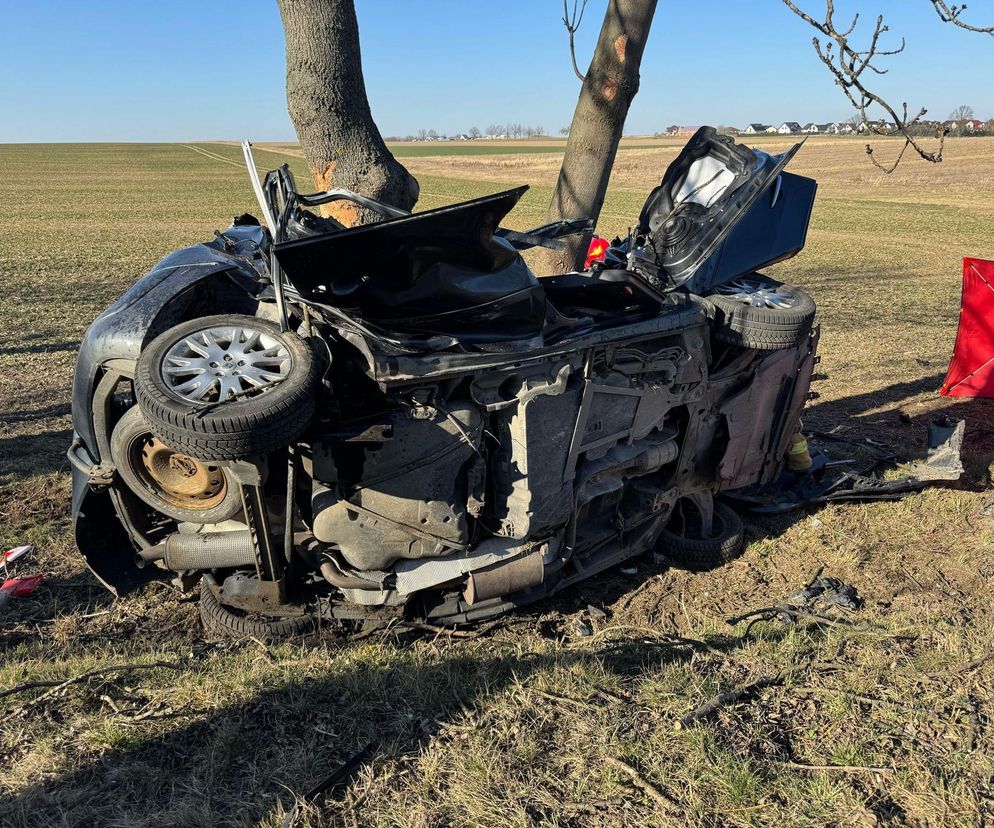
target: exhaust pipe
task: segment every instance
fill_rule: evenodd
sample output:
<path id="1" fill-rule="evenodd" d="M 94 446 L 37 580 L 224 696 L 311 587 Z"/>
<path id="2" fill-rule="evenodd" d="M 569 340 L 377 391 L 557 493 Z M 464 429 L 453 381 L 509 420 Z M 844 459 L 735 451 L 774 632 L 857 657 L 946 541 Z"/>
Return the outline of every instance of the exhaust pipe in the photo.
<path id="1" fill-rule="evenodd" d="M 514 559 L 470 572 L 466 584 L 463 595 L 468 604 L 472 604 L 494 597 L 507 595 L 542 583 L 545 576 L 543 552 L 548 546 L 544 545 L 536 551 Z"/>
<path id="2" fill-rule="evenodd" d="M 176 571 L 219 569 L 255 565 L 256 559 L 250 531 L 246 530 L 202 533 L 174 533 L 154 547 L 140 551 L 139 556 L 146 561 L 162 560 L 168 569 Z"/>

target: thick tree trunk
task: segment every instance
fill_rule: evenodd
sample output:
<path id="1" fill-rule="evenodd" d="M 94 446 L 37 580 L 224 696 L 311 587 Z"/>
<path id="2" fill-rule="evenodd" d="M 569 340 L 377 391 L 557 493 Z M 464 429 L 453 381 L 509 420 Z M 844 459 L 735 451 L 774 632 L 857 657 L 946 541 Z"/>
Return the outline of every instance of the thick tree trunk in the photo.
<path id="1" fill-rule="evenodd" d="M 629 107 L 639 88 L 639 68 L 656 6 L 656 0 L 609 0 L 607 9 L 592 60 L 585 76 L 571 125 L 561 170 L 548 212 L 548 220 L 582 217 L 598 218 L 604 199 Z M 562 272 L 582 266 L 590 236 L 572 238 L 572 245 L 565 251 L 557 251 L 545 263 L 554 272 Z"/>
<path id="2" fill-rule="evenodd" d="M 286 81 L 288 108 L 316 187 L 320 190 L 343 187 L 404 209 L 411 209 L 417 201 L 419 189 L 417 181 L 389 152 L 373 120 L 366 94 L 362 72 L 358 29 L 353 0 L 277 0 L 285 31 L 287 72 Z M 346 202 L 329 204 L 329 214 L 349 226 L 376 220 L 378 216 Z"/>

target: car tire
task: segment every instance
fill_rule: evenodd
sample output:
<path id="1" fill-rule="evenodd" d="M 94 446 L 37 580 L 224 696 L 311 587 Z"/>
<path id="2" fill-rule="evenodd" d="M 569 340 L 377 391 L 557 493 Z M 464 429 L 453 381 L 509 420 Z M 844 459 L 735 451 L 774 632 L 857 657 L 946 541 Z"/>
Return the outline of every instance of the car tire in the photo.
<path id="1" fill-rule="evenodd" d="M 206 633 L 235 639 L 253 637 L 265 641 L 275 641 L 312 632 L 316 625 L 316 616 L 311 613 L 270 620 L 256 620 L 243 613 L 229 608 L 221 604 L 216 594 L 217 584 L 210 575 L 205 575 L 201 580 L 200 589 L 199 612 Z"/>
<path id="2" fill-rule="evenodd" d="M 136 400 L 151 429 L 166 445 L 199 460 L 238 460 L 266 454 L 290 444 L 306 430 L 314 414 L 319 370 L 309 343 L 292 332 L 282 332 L 275 323 L 249 316 L 223 315 L 193 319 L 174 327 L 154 339 L 139 355 L 135 377 Z"/>
<path id="3" fill-rule="evenodd" d="M 157 440 L 139 408 L 135 406 L 126 412 L 114 427 L 110 441 L 111 454 L 118 476 L 131 492 L 153 509 L 178 521 L 197 524 L 220 523 L 241 514 L 243 509 L 239 484 L 224 469 L 210 463 L 203 463 L 171 449 Z"/>
<path id="4" fill-rule="evenodd" d="M 779 282 L 759 274 L 751 274 L 733 280 L 719 287 L 703 299 L 704 309 L 710 320 L 714 336 L 720 341 L 743 348 L 759 350 L 778 350 L 796 347 L 810 333 L 816 310 L 815 303 L 805 291 Z"/>
<path id="5" fill-rule="evenodd" d="M 724 565 L 739 555 L 743 547 L 744 535 L 744 526 L 738 514 L 724 503 L 715 502 L 712 521 L 712 532 L 706 537 L 702 537 L 692 521 L 682 521 L 676 514 L 661 533 L 657 543 L 658 550 L 680 568 L 698 572 L 708 571 Z"/>

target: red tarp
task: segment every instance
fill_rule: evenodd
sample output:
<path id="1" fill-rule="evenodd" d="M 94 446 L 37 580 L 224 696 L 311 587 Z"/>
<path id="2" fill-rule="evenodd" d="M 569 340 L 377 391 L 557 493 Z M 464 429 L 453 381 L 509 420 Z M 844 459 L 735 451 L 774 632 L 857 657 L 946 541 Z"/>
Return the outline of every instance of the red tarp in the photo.
<path id="1" fill-rule="evenodd" d="M 994 262 L 980 259 L 963 258 L 963 281 L 961 309 L 953 356 L 940 393 L 945 396 L 966 397 L 994 397 Z"/>

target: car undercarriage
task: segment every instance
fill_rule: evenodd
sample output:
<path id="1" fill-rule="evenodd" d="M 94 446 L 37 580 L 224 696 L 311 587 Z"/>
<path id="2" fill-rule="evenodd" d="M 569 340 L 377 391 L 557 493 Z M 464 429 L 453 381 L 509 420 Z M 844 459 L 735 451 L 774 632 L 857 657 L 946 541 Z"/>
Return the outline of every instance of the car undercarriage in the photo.
<path id="1" fill-rule="evenodd" d="M 591 230 L 589 221 L 558 222 L 521 233 L 499 226 L 526 188 L 410 215 L 346 191 L 301 195 L 286 166 L 254 182 L 263 222 L 244 214 L 212 241 L 175 252 L 158 264 L 91 325 L 82 344 L 74 381 L 73 509 L 78 547 L 97 578 L 121 595 L 154 578 L 171 577 L 184 590 L 200 585 L 203 622 L 215 632 L 272 637 L 306 631 L 323 622 L 375 626 L 406 618 L 449 624 L 474 622 L 544 598 L 652 549 L 690 569 L 705 570 L 730 559 L 742 548 L 742 522 L 721 497 L 775 481 L 798 434 L 816 355 L 815 305 L 807 294 L 757 271 L 802 249 L 815 191 L 814 182 L 782 170 L 797 149 L 773 157 L 701 128 L 651 193 L 635 230 L 582 271 L 538 278 L 519 252 Z M 377 223 L 347 229 L 314 210 L 342 198 L 380 213 Z"/>

